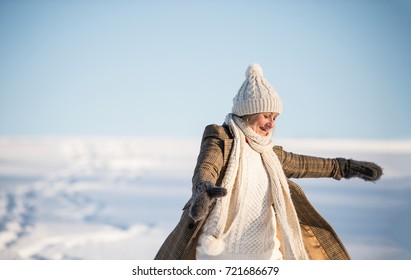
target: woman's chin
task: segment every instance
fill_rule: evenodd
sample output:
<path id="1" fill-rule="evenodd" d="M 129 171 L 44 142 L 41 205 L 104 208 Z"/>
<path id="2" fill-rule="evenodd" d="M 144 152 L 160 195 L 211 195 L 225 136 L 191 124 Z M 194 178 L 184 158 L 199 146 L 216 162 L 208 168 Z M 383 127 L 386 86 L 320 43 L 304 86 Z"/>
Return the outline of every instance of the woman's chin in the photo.
<path id="1" fill-rule="evenodd" d="M 270 131 L 268 130 L 264 130 L 260 129 L 258 133 L 258 134 L 262 136 L 265 136 L 269 135 Z"/>

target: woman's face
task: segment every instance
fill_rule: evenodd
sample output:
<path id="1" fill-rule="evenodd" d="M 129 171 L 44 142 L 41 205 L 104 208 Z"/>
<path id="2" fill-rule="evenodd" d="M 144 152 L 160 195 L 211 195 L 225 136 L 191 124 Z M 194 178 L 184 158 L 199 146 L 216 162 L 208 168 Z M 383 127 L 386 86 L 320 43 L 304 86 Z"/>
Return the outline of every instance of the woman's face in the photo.
<path id="1" fill-rule="evenodd" d="M 279 114 L 278 113 L 274 113 L 266 112 L 267 113 L 262 113 L 254 115 L 252 118 L 250 118 L 248 123 L 251 128 L 258 134 L 263 136 L 267 136 L 275 126 L 275 121 Z"/>

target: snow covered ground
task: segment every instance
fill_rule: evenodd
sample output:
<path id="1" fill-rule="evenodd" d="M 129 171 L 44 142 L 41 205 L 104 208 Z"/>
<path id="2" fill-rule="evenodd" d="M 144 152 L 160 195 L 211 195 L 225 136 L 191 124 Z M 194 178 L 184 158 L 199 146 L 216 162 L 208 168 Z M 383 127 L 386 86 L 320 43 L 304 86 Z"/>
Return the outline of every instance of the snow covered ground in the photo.
<path id="1" fill-rule="evenodd" d="M 152 259 L 165 238 L 180 218 L 181 209 L 191 192 L 191 178 L 199 148 L 199 140 L 171 139 L 66 138 L 4 137 L 0 139 L 0 259 Z M 313 140 L 279 139 L 279 143 L 288 151 L 305 154 L 329 157 L 339 156 L 377 162 L 384 167 L 384 176 L 378 183 L 368 183 L 357 179 L 336 181 L 331 179 L 301 179 L 297 180 L 320 213 L 332 224 L 354 259 L 411 259 L 411 179 L 411 141 L 381 141 Z"/>

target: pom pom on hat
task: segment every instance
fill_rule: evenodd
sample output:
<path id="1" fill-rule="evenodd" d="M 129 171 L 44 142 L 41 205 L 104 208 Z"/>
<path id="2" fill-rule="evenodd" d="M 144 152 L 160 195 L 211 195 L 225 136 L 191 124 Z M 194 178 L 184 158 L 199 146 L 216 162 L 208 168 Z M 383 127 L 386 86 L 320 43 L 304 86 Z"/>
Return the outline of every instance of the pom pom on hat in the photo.
<path id="1" fill-rule="evenodd" d="M 277 92 L 264 77 L 262 69 L 259 64 L 250 64 L 246 71 L 246 78 L 233 101 L 232 113 L 236 115 L 241 116 L 266 112 L 282 113 L 282 102 Z"/>
<path id="2" fill-rule="evenodd" d="M 262 69 L 259 64 L 250 64 L 252 65 L 248 66 L 246 73 L 246 78 L 248 78 L 254 76 L 263 76 L 263 72 Z"/>

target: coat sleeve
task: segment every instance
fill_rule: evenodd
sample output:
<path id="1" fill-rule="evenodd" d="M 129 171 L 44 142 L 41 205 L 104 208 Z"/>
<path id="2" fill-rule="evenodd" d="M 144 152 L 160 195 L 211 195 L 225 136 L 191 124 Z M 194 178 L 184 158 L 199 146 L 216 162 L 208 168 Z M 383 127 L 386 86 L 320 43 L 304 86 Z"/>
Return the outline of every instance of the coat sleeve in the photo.
<path id="1" fill-rule="evenodd" d="M 228 136 L 223 127 L 216 125 L 210 125 L 205 128 L 197 161 L 192 180 L 193 182 L 193 190 L 200 182 L 209 181 L 214 184 L 218 185 L 224 173 L 224 150 L 227 154 L 229 145 L 226 144 Z M 189 208 L 191 204 L 191 197 L 184 207 L 181 217 L 179 222 L 163 243 L 155 257 L 156 260 L 170 260 L 189 259 L 194 260 L 197 240 L 199 232 L 206 219 L 195 222 L 189 215 Z"/>
<path id="2" fill-rule="evenodd" d="M 197 159 L 197 163 L 194 172 L 193 179 L 192 177 L 193 189 L 202 182 L 208 181 L 216 185 L 221 183 L 219 179 L 222 172 L 223 167 L 224 163 L 224 150 L 225 146 L 224 141 L 224 130 L 221 126 L 213 125 L 208 125 L 205 129 L 202 140 L 199 154 Z"/>
<path id="3" fill-rule="evenodd" d="M 337 159 L 316 157 L 312 156 L 302 155 L 284 151 L 282 147 L 277 146 L 273 148 L 278 157 L 283 167 L 285 175 L 289 178 L 313 178 L 330 177 L 339 180 L 342 178 L 341 171 Z"/>

